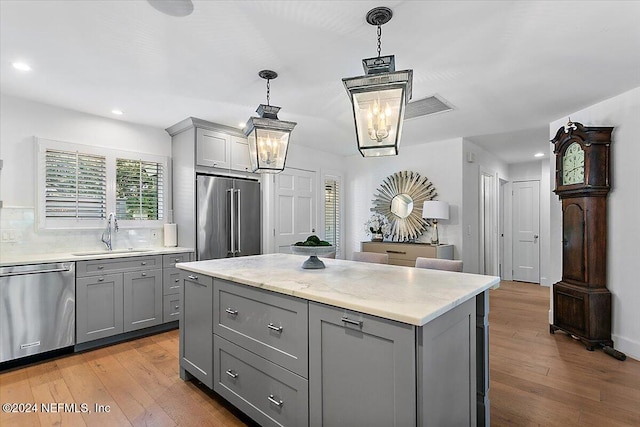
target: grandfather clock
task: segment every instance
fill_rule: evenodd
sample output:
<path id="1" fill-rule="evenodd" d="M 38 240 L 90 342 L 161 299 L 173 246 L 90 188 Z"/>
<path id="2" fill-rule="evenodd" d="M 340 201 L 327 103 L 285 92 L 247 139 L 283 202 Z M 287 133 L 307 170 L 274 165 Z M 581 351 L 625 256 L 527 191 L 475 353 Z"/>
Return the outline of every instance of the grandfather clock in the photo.
<path id="1" fill-rule="evenodd" d="M 578 338 L 591 351 L 597 346 L 612 346 L 611 333 L 611 294 L 606 287 L 607 273 L 607 198 L 610 188 L 610 150 L 612 127 L 588 127 L 569 121 L 566 127 L 561 127 L 552 141 L 556 158 L 556 187 L 554 191 L 562 201 L 563 265 L 561 281 L 553 285 L 554 318 L 549 330 L 552 334 L 558 329 Z"/>

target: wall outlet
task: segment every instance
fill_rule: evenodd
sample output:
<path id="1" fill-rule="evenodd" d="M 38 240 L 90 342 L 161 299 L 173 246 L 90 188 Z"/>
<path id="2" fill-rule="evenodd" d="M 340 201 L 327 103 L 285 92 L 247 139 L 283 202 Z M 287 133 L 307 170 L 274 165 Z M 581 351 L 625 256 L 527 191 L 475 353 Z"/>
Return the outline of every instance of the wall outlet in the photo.
<path id="1" fill-rule="evenodd" d="M 13 229 L 6 229 L 1 231 L 1 238 L 0 240 L 5 243 L 8 243 L 17 242 L 17 231 Z"/>

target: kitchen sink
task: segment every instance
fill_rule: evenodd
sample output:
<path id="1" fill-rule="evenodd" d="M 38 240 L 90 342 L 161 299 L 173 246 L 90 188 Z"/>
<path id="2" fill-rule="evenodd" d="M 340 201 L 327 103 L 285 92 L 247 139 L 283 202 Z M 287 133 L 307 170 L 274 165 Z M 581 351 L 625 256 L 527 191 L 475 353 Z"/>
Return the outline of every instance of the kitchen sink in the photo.
<path id="1" fill-rule="evenodd" d="M 126 249 L 110 250 L 112 251 L 106 250 L 89 251 L 73 253 L 70 255 L 77 256 L 87 256 L 98 255 L 115 254 L 132 253 L 130 254 L 145 252 L 153 251 L 153 249 L 136 249 L 130 248 L 132 249 Z"/>

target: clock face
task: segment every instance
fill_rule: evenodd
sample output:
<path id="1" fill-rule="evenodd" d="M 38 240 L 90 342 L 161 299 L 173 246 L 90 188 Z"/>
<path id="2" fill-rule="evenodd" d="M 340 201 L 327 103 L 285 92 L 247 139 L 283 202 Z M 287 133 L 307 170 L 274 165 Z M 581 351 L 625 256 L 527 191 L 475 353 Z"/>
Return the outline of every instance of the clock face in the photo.
<path id="1" fill-rule="evenodd" d="M 568 185 L 580 183 L 584 183 L 584 152 L 580 145 L 577 142 L 573 142 L 566 150 L 563 157 L 562 168 L 563 185 Z"/>

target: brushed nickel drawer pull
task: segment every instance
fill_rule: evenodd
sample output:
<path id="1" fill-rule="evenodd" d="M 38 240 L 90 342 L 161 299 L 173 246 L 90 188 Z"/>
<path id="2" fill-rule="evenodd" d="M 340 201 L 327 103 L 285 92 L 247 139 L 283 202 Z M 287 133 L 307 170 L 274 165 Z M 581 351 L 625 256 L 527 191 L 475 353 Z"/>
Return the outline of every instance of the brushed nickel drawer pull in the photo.
<path id="1" fill-rule="evenodd" d="M 404 251 L 388 250 L 386 250 L 387 253 L 398 254 L 403 254 L 403 255 L 407 253 Z"/>
<path id="2" fill-rule="evenodd" d="M 282 406 L 284 402 L 273 395 L 269 395 L 268 400 L 279 408 L 282 407 Z"/>
<path id="3" fill-rule="evenodd" d="M 104 281 L 104 277 L 103 279 L 102 277 L 98 279 L 99 282 L 103 282 Z"/>
<path id="4" fill-rule="evenodd" d="M 231 309 L 233 308 L 227 308 L 226 307 L 225 312 L 231 315 L 236 316 L 238 313 L 238 311 L 236 310 Z"/>
<path id="5" fill-rule="evenodd" d="M 270 323 L 266 326 L 270 329 L 280 333 L 283 331 L 283 327 L 281 326 L 276 326 L 272 323 Z"/>
<path id="6" fill-rule="evenodd" d="M 348 324 L 355 325 L 361 328 L 363 325 L 363 321 L 361 320 L 352 320 L 345 316 L 344 315 L 341 319 L 341 321 Z"/>
<path id="7" fill-rule="evenodd" d="M 198 280 L 198 276 L 193 275 L 189 275 L 188 278 L 188 279 L 193 280 Z"/>
<path id="8" fill-rule="evenodd" d="M 238 373 L 234 372 L 234 371 L 230 369 L 226 371 L 226 374 L 230 377 L 234 379 L 235 379 L 239 376 Z"/>

